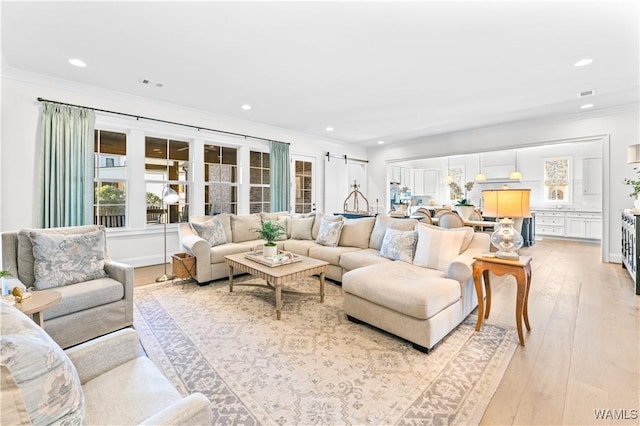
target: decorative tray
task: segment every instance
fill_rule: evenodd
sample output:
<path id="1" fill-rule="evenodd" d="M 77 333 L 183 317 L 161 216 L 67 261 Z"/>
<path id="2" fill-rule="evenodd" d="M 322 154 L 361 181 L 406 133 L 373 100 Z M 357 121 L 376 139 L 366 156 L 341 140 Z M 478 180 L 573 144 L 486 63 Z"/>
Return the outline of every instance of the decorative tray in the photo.
<path id="1" fill-rule="evenodd" d="M 269 257 L 263 256 L 261 252 L 255 251 L 254 252 L 245 254 L 245 258 L 262 264 L 271 267 L 275 267 L 293 263 L 302 261 L 302 257 L 289 252 L 281 252 L 275 256 Z"/>

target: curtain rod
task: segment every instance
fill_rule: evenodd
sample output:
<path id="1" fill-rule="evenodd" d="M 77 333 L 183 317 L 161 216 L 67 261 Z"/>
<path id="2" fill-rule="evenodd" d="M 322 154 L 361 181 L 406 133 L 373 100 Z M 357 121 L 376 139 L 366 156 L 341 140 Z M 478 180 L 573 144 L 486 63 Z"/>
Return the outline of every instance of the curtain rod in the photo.
<path id="1" fill-rule="evenodd" d="M 176 125 L 195 129 L 198 131 L 202 130 L 247 138 L 249 138 L 271 142 L 276 142 L 290 145 L 290 143 L 254 136 L 232 132 L 219 130 L 215 129 L 176 122 L 160 119 L 142 116 L 120 112 L 73 104 L 50 100 L 38 97 L 36 101 L 42 102 L 46 102 L 75 107 L 89 109 L 100 112 L 131 117 L 137 120 L 141 119 L 159 122 L 167 124 Z"/>
<path id="2" fill-rule="evenodd" d="M 327 161 L 330 161 L 330 158 L 344 159 L 346 165 L 348 160 L 359 162 L 367 163 L 370 161 L 366 160 L 353 158 L 349 158 L 346 154 L 341 156 L 340 155 L 330 154 L 330 152 L 328 152 L 324 155 L 327 157 Z"/>

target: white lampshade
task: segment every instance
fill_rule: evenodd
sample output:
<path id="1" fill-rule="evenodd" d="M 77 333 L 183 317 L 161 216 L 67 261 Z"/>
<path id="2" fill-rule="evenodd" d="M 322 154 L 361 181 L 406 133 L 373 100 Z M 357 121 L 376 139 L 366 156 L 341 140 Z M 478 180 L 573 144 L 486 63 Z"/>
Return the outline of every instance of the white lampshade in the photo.
<path id="1" fill-rule="evenodd" d="M 512 180 L 518 180 L 522 179 L 523 176 L 521 172 L 517 170 L 514 170 L 514 171 L 510 173 L 509 178 Z"/>
<path id="2" fill-rule="evenodd" d="M 482 181 L 486 181 L 486 175 L 482 173 L 478 173 L 475 177 L 475 181 L 479 182 Z"/>
<path id="3" fill-rule="evenodd" d="M 505 217 L 514 218 L 530 217 L 530 189 L 503 189 L 499 190 L 482 190 L 483 202 L 483 216 L 503 218 Z"/>
<path id="4" fill-rule="evenodd" d="M 628 147 L 627 158 L 627 163 L 640 163 L 640 144 L 636 144 Z"/>
<path id="5" fill-rule="evenodd" d="M 164 187 L 162 194 L 162 199 L 164 204 L 173 204 L 178 203 L 180 198 L 178 193 L 167 185 L 167 186 Z"/>

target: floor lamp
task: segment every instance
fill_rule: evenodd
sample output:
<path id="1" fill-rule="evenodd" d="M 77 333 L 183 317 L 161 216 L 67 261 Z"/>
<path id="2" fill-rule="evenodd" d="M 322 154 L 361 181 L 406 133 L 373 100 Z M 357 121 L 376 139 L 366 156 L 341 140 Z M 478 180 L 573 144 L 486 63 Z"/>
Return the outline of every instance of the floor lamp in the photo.
<path id="1" fill-rule="evenodd" d="M 164 214 L 164 255 L 163 259 L 164 267 L 164 274 L 156 279 L 156 282 L 162 282 L 172 280 L 175 276 L 167 273 L 167 222 L 169 218 L 169 214 L 168 207 L 171 204 L 175 204 L 179 201 L 179 197 L 178 193 L 167 185 L 165 185 L 162 192 L 162 199 L 165 211 Z"/>

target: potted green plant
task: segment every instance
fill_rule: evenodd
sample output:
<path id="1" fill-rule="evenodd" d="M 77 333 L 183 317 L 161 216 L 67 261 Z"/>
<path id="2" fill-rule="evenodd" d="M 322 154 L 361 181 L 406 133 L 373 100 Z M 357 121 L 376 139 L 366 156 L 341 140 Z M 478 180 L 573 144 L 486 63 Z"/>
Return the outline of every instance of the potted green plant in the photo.
<path id="1" fill-rule="evenodd" d="M 469 220 L 469 219 L 475 208 L 475 207 L 470 201 L 468 197 L 468 192 L 471 191 L 474 185 L 474 182 L 470 181 L 465 184 L 465 197 L 458 200 L 458 202 L 454 206 L 455 211 L 460 215 L 463 220 Z"/>
<path id="2" fill-rule="evenodd" d="M 266 240 L 263 249 L 263 255 L 266 257 L 272 257 L 277 255 L 277 244 L 274 242 L 277 238 L 287 233 L 284 227 L 277 222 L 267 220 L 262 223 L 262 227 L 255 229 L 262 239 Z"/>

